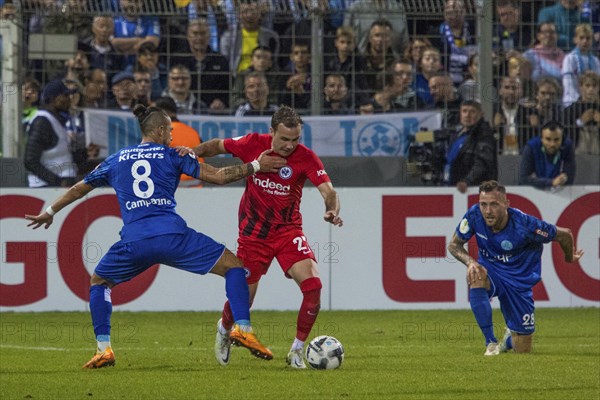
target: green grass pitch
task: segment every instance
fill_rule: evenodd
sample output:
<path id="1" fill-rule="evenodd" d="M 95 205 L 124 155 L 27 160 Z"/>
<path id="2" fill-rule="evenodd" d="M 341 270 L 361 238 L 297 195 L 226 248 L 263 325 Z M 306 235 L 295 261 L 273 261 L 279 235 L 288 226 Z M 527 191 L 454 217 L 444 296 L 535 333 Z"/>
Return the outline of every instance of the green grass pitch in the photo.
<path id="1" fill-rule="evenodd" d="M 254 312 L 253 320 L 262 341 L 273 350 L 275 357 L 271 362 L 253 358 L 246 349 L 233 348 L 230 366 L 222 367 L 214 360 L 213 349 L 215 324 L 219 316 L 216 312 L 114 313 L 112 339 L 117 361 L 116 367 L 97 370 L 82 370 L 81 366 L 92 356 L 95 345 L 89 313 L 0 313 L 0 399 L 469 399 L 600 399 L 600 308 L 553 309 L 537 308 L 536 313 L 537 332 L 534 341 L 534 354 L 524 355 L 509 353 L 494 357 L 483 357 L 484 342 L 469 310 L 424 311 L 322 311 L 310 337 L 330 333 L 344 344 L 346 358 L 341 368 L 333 371 L 293 370 L 286 367 L 285 358 L 295 332 L 296 312 Z M 500 311 L 494 310 L 495 332 L 501 337 L 504 326 Z"/>

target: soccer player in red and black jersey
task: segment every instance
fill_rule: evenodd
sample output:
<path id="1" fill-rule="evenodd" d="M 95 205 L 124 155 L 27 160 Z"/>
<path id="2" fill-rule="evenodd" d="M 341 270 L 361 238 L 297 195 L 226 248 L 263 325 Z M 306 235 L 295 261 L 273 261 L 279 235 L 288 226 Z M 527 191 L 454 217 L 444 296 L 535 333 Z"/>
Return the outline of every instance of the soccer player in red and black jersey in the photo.
<path id="1" fill-rule="evenodd" d="M 303 346 L 316 320 L 320 307 L 320 293 L 322 285 L 319 276 L 315 257 L 302 230 L 302 218 L 299 209 L 304 183 L 308 179 L 316 186 L 324 199 L 325 207 L 324 220 L 336 226 L 342 226 L 343 222 L 339 215 L 340 205 L 338 195 L 334 189 L 321 161 L 313 151 L 299 143 L 303 121 L 291 107 L 283 106 L 272 116 L 270 134 L 252 134 L 230 139 L 214 139 L 201 144 L 192 150 L 200 157 L 210 157 L 220 154 L 231 154 L 246 162 L 254 160 L 265 150 L 272 149 L 271 155 L 278 155 L 288 162 L 276 173 L 258 173 L 248 178 L 239 209 L 239 232 L 237 256 L 241 259 L 248 270 L 247 281 L 249 285 L 251 304 L 255 296 L 259 280 L 267 272 L 272 260 L 276 258 L 287 277 L 295 280 L 304 296 L 297 319 L 297 334 L 287 358 L 288 364 L 294 368 L 305 368 L 302 356 Z M 228 302 L 224 306 L 222 317 L 218 324 L 215 352 L 218 361 L 223 365 L 229 364 L 230 343 L 237 344 L 236 332 L 231 330 L 233 320 L 230 306 Z"/>

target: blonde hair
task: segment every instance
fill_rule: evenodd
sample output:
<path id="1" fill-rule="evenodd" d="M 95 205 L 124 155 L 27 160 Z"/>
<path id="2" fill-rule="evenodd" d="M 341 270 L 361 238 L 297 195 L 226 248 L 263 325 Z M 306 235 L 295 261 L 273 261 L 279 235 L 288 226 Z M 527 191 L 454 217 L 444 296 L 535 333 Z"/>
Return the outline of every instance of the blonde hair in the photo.
<path id="1" fill-rule="evenodd" d="M 340 26 L 336 31 L 336 39 L 338 39 L 342 37 L 345 37 L 353 41 L 355 40 L 355 33 L 352 27 L 346 26 Z"/>
<path id="2" fill-rule="evenodd" d="M 586 71 L 580 75 L 578 80 L 580 85 L 584 85 L 585 83 L 589 82 L 594 86 L 600 87 L 600 75 L 591 70 Z"/>
<path id="3" fill-rule="evenodd" d="M 593 33 L 592 27 L 590 24 L 586 23 L 581 23 L 576 26 L 575 30 L 575 34 L 576 36 L 586 34 L 591 36 Z"/>

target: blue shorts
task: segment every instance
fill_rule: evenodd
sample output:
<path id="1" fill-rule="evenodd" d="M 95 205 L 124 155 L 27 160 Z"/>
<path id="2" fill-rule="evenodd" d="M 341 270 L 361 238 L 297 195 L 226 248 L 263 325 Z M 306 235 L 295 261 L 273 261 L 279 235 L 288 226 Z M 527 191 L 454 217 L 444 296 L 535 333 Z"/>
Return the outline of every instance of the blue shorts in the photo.
<path id="1" fill-rule="evenodd" d="M 490 281 L 490 289 L 488 292 L 489 298 L 497 297 L 500 303 L 500 307 L 508 328 L 512 331 L 520 334 L 527 335 L 534 333 L 535 329 L 534 306 L 533 293 L 532 289 L 524 290 L 518 289 L 508 284 L 491 268 L 487 268 L 488 277 Z"/>
<path id="2" fill-rule="evenodd" d="M 140 274 L 156 263 L 171 266 L 186 271 L 202 275 L 210 272 L 225 250 L 225 246 L 215 241 L 211 238 L 188 227 L 183 234 L 167 234 L 136 241 L 124 243 L 120 241 L 114 244 L 101 260 L 95 270 L 95 274 L 102 278 L 116 284 L 128 281 Z"/>

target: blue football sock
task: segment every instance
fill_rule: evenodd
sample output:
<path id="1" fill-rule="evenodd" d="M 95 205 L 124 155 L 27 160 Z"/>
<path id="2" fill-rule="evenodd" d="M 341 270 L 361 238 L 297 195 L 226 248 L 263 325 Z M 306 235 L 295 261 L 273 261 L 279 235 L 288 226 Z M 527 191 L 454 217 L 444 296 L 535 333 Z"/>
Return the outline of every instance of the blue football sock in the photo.
<path id="1" fill-rule="evenodd" d="M 234 319 L 235 323 L 241 325 L 250 325 L 249 296 L 249 291 L 245 275 L 245 270 L 242 268 L 231 268 L 225 273 L 226 287 L 226 293 Z"/>
<path id="2" fill-rule="evenodd" d="M 472 288 L 470 291 L 470 305 L 476 320 L 486 340 L 486 345 L 492 342 L 498 342 L 494 335 L 492 317 L 492 309 L 486 289 L 482 288 Z"/>
<path id="3" fill-rule="evenodd" d="M 104 341 L 102 342 L 110 341 L 110 329 L 111 331 L 110 319 L 112 312 L 111 289 L 101 285 L 95 285 L 90 287 L 90 310 L 95 334 L 98 341 Z"/>

